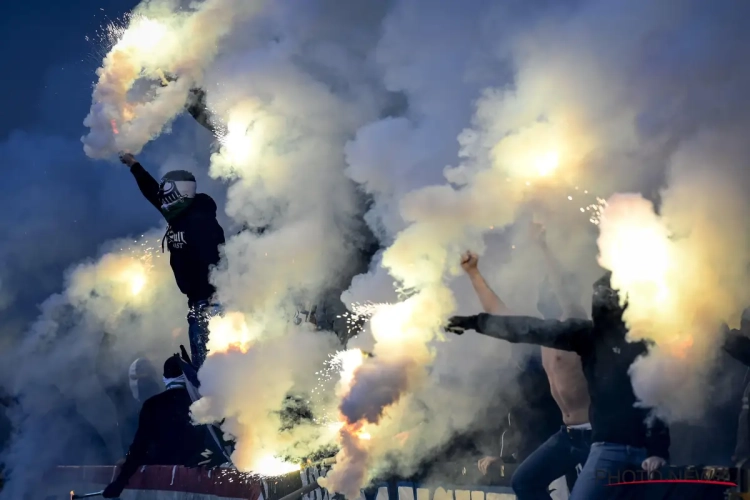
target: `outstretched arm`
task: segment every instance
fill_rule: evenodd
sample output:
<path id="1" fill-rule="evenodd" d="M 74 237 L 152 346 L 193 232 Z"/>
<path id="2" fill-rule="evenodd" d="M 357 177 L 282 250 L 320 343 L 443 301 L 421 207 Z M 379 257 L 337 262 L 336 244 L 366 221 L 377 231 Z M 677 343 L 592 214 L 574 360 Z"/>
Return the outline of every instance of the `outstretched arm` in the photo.
<path id="1" fill-rule="evenodd" d="M 570 319 L 563 321 L 542 319 L 523 316 L 497 316 L 484 313 L 475 316 L 464 317 L 457 316 L 450 319 L 447 330 L 460 335 L 466 330 L 474 330 L 482 334 L 514 343 L 523 343 L 539 345 L 556 349 L 576 352 L 580 354 L 591 345 L 590 338 L 593 328 L 593 324 L 590 320 Z"/>
<path id="2" fill-rule="evenodd" d="M 137 431 L 128 453 L 120 471 L 117 477 L 108 488 L 115 496 L 119 496 L 117 493 L 121 492 L 127 484 L 129 480 L 141 465 L 145 464 L 150 444 L 154 438 L 154 428 L 152 424 L 156 418 L 150 408 L 148 399 L 142 409 L 139 416 L 139 422 Z"/>
<path id="3" fill-rule="evenodd" d="M 120 158 L 123 163 L 129 167 L 131 172 L 135 178 L 139 188 L 143 195 L 157 210 L 161 211 L 158 193 L 159 193 L 159 184 L 143 167 L 132 154 L 123 154 Z"/>
<path id="4" fill-rule="evenodd" d="M 562 282 L 562 277 L 563 273 L 561 264 L 548 246 L 546 241 L 546 237 L 544 227 L 540 224 L 532 223 L 532 236 L 536 241 L 542 251 L 546 266 L 553 290 L 563 310 L 563 318 L 576 318 L 583 319 L 587 318 L 586 312 L 579 302 L 571 299 L 570 294 L 565 292 Z"/>
<path id="5" fill-rule="evenodd" d="M 478 269 L 478 255 L 472 252 L 468 251 L 462 256 L 461 262 L 461 266 L 469 277 L 473 287 L 479 299 L 483 309 L 486 313 L 495 314 L 508 314 L 510 311 L 506 305 L 489 286 Z"/>

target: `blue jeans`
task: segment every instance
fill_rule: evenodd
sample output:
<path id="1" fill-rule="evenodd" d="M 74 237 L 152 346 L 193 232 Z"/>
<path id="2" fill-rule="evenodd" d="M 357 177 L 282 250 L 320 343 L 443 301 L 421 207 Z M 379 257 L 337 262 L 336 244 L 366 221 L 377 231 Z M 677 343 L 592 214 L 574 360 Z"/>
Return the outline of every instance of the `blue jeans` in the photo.
<path id="1" fill-rule="evenodd" d="M 567 427 L 563 426 L 560 431 L 554 434 L 521 463 L 512 477 L 511 486 L 518 500 L 550 500 L 549 487 L 550 483 L 558 478 L 575 469 L 577 465 L 585 463 L 589 454 L 590 438 L 590 431 L 572 430 L 568 431 Z"/>
<path id="2" fill-rule="evenodd" d="M 620 444 L 598 442 L 592 444 L 589 456 L 577 480 L 569 500 L 595 500 L 616 498 L 620 492 L 625 493 L 626 487 L 609 486 L 618 482 L 633 481 L 642 469 L 642 462 L 648 457 L 645 448 L 637 448 Z"/>
<path id="3" fill-rule="evenodd" d="M 200 368 L 204 362 L 208 353 L 207 344 L 209 337 L 209 322 L 211 318 L 222 314 L 221 306 L 217 304 L 210 304 L 206 301 L 202 301 L 190 306 L 187 318 L 189 327 L 188 331 L 191 354 L 191 360 L 196 370 Z"/>

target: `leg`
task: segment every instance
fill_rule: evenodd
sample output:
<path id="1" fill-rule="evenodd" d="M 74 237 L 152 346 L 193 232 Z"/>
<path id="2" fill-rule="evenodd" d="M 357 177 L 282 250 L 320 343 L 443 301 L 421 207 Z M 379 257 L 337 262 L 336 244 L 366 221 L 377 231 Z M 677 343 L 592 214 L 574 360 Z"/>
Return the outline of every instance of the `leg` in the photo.
<path id="1" fill-rule="evenodd" d="M 191 354 L 191 361 L 197 370 L 201 367 L 207 356 L 207 350 L 206 346 L 209 334 L 208 329 L 208 324 L 207 320 L 203 318 L 201 314 L 197 314 L 188 316 L 189 331 L 188 329 Z"/>
<path id="2" fill-rule="evenodd" d="M 562 430 L 552 436 L 535 451 L 518 467 L 511 480 L 511 485 L 518 500 L 549 500 L 551 497 L 549 493 L 549 486 L 551 482 L 565 474 L 567 470 L 575 466 L 571 457 L 571 441 L 566 431 Z"/>
<path id="3" fill-rule="evenodd" d="M 617 498 L 621 494 L 629 494 L 628 487 L 609 486 L 615 483 L 637 479 L 641 463 L 645 458 L 645 450 L 617 444 L 607 443 L 593 443 L 588 458 L 577 480 L 569 500 L 593 500 Z"/>
<path id="4" fill-rule="evenodd" d="M 590 438 L 590 434 L 586 435 L 580 434 L 573 439 L 573 444 L 571 450 L 571 467 L 566 473 L 566 480 L 569 492 L 572 492 L 579 474 L 587 460 L 591 445 Z"/>

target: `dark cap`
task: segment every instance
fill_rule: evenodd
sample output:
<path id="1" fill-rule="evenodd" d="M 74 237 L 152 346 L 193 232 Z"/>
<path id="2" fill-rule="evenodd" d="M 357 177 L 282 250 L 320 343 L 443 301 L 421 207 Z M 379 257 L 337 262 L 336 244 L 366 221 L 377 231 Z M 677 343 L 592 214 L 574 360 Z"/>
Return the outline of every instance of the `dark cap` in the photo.
<path id="1" fill-rule="evenodd" d="M 165 361 L 163 374 L 164 378 L 175 378 L 183 375 L 182 367 L 178 355 L 173 355 Z"/>

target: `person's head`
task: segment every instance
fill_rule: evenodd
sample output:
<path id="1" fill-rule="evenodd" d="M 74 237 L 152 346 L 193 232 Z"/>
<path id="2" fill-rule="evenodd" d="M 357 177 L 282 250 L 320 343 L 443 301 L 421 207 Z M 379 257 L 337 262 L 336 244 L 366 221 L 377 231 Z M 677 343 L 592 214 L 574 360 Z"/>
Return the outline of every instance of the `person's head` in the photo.
<path id="1" fill-rule="evenodd" d="M 177 215 L 189 206 L 195 197 L 197 184 L 194 176 L 190 172 L 181 170 L 167 172 L 162 178 L 159 185 L 159 200 L 163 213 L 170 215 Z"/>
<path id="2" fill-rule="evenodd" d="M 180 360 L 177 355 L 173 355 L 165 361 L 163 369 L 163 378 L 166 389 L 171 389 L 177 387 L 185 387 L 186 381 Z"/>
<path id="3" fill-rule="evenodd" d="M 622 316 L 628 304 L 621 304 L 619 293 L 611 286 L 611 272 L 608 272 L 593 284 L 592 309 L 592 319 L 596 322 L 618 322 L 622 320 Z"/>
<path id="4" fill-rule="evenodd" d="M 129 372 L 129 384 L 131 392 L 135 400 L 142 402 L 161 391 L 159 389 L 157 372 L 153 365 L 145 358 L 138 358 L 130 365 Z"/>

